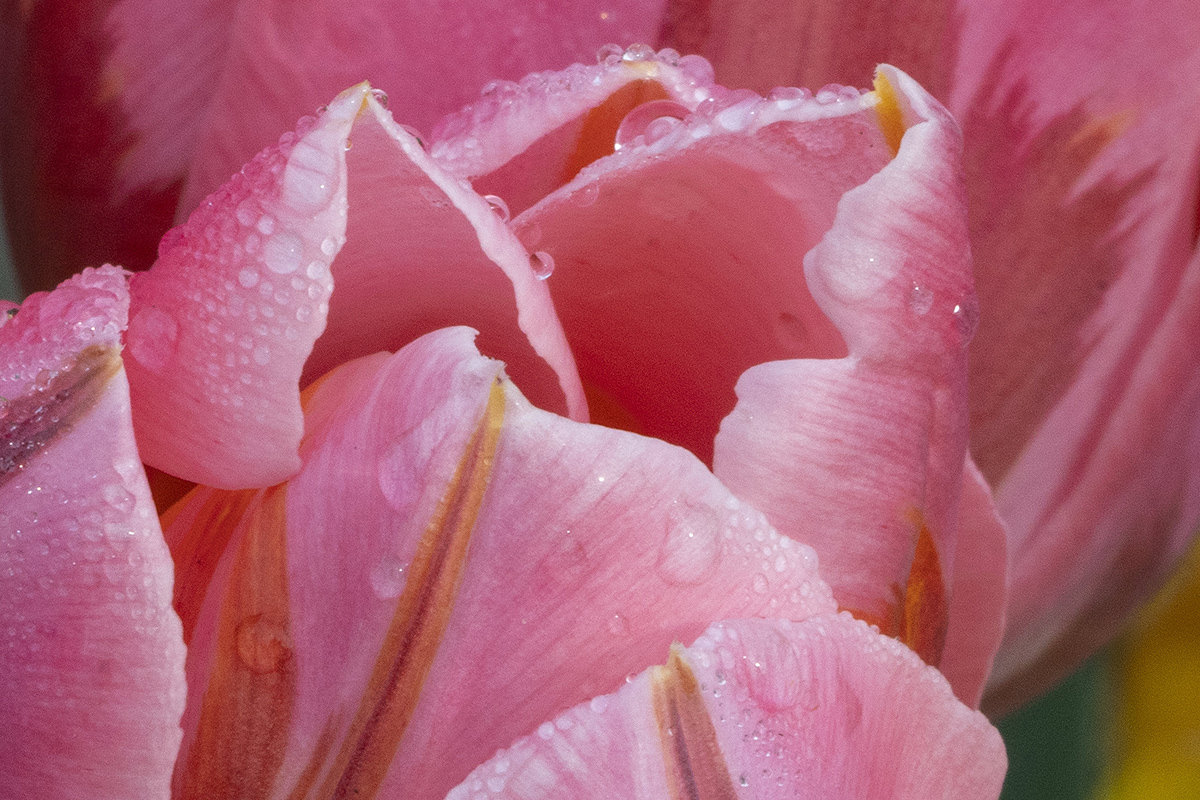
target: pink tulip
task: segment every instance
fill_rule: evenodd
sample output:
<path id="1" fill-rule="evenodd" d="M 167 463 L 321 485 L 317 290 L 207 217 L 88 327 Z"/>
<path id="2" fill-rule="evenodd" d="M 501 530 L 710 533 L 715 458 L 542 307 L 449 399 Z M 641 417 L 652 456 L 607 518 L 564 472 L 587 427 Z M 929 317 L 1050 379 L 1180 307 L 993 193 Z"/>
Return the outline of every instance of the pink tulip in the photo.
<path id="1" fill-rule="evenodd" d="M 5 613 L 43 620 L 6 643 L 2 674 L 41 670 L 47 685 L 8 679 L 1 780 L 45 796 L 127 797 L 136 778 L 138 797 L 434 797 L 518 792 L 779 797 L 857 786 L 866 797 L 997 797 L 1004 769 L 1003 746 L 976 704 L 998 640 L 1003 599 L 1003 537 L 981 482 L 966 464 L 966 347 L 974 327 L 958 130 L 945 111 L 904 73 L 882 67 L 874 93 L 743 95 L 712 85 L 705 61 L 634 48 L 605 62 L 500 87 L 441 125 L 429 148 L 397 123 L 367 83 L 350 88 L 254 159 L 162 240 L 154 268 L 128 279 L 113 266 L 89 271 L 27 302 L 0 330 L 5 423 L 15 444 L 0 465 L 0 507 L 22 526 Z M 141 719 L 104 730 L 106 750 L 82 745 L 52 764 L 43 759 L 93 692 L 92 679 L 63 680 L 66 665 L 111 684 L 113 705 Z M 130 457 L 144 461 L 199 485 L 161 518 L 175 564 L 174 628 L 146 481 Z M 765 498 L 790 483 L 795 520 L 786 537 L 730 486 L 766 470 Z M 93 611 L 96 569 L 124 580 L 102 615 Z M 100 529 L 70 506 L 91 501 L 117 517 Z M 114 669 L 141 657 L 148 680 L 112 681 Z M 98 537 L 105 545 L 88 558 L 57 558 Z M 513 220 L 478 189 L 513 197 Z M 182 642 L 186 642 L 187 706 L 180 711 Z M 103 382 L 79 374 L 96 360 L 102 343 Z M 55 516 L 31 500 L 33 478 Z"/>
<path id="2" fill-rule="evenodd" d="M 1008 528 L 1011 584 L 1007 634 L 993 679 L 992 706 L 1009 708 L 1049 684 L 1110 637 L 1170 571 L 1200 522 L 1197 452 L 1200 387 L 1196 387 L 1200 256 L 1196 255 L 1197 98 L 1195 85 L 1172 86 L 1162 76 L 1198 67 L 1200 23 L 1191 0 L 1078 0 L 1050 5 L 989 0 L 824 3 L 697 0 L 546 4 L 459 4 L 430 15 L 425 5 L 359 1 L 352 10 L 313 3 L 157 3 L 43 0 L 22 5 L 6 31 L 7 107 L 20 109 L 4 130 L 6 203 L 27 288 L 47 288 L 82 266 L 114 260 L 134 269 L 150 266 L 158 236 L 297 118 L 364 77 L 387 90 L 400 119 L 422 130 L 472 96 L 484 81 L 562 65 L 608 41 L 655 41 L 709 56 L 722 83 L 765 91 L 773 85 L 865 84 L 878 61 L 894 62 L 921 80 L 962 122 L 981 322 L 971 354 L 971 447 Z M 753 478 L 755 498 L 778 528 L 787 530 L 797 501 L 769 502 L 770 487 Z M 497 177 L 515 213 L 546 193 L 532 179 L 527 193 Z M 543 401 L 526 374 L 521 386 Z M 980 490 L 980 517 L 992 517 Z M 701 453 L 712 441 L 688 443 Z"/>

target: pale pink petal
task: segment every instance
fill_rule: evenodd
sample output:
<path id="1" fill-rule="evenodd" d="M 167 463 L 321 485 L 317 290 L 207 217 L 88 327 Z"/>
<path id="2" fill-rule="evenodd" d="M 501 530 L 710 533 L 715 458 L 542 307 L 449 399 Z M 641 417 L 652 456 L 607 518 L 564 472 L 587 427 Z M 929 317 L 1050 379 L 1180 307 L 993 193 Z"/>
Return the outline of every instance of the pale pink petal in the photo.
<path id="1" fill-rule="evenodd" d="M 764 511 L 781 532 L 814 545 L 840 605 L 906 640 L 934 665 L 941 657 L 958 532 L 957 513 L 966 435 L 965 351 L 977 309 L 972 291 L 957 129 L 945 111 L 902 72 L 882 69 L 880 96 L 894 92 L 906 131 L 896 157 L 876 175 L 840 198 L 833 226 L 805 259 L 805 273 L 814 299 L 845 339 L 850 354 L 842 359 L 777 361 L 749 369 L 738 383 L 738 404 L 717 436 L 714 471 L 737 494 Z"/>
<path id="2" fill-rule="evenodd" d="M 964 470 L 958 522 L 958 536 L 953 573 L 949 576 L 951 601 L 943 656 L 938 667 L 951 683 L 960 699 L 972 707 L 978 708 L 1003 636 L 1006 618 L 1004 612 L 1009 598 L 1008 575 L 1008 536 L 1006 527 L 998 515 L 987 483 L 969 457 Z"/>
<path id="3" fill-rule="evenodd" d="M 139 444 L 146 462 L 178 476 L 220 488 L 272 485 L 296 472 L 302 425 L 297 387 L 345 360 L 384 348 L 395 348 L 440 325 L 465 321 L 481 328 L 484 351 L 505 359 L 538 404 L 581 418 L 587 416 L 583 394 L 545 285 L 537 280 L 527 252 L 483 199 L 438 168 L 411 135 L 395 124 L 366 84 L 345 91 L 318 120 L 303 119 L 296 134 L 286 134 L 165 238 L 154 269 L 133 278 L 133 314 L 127 339 Z"/>
<path id="4" fill-rule="evenodd" d="M 906 71 L 940 98 L 947 87 L 957 57 L 958 3 L 943 0 L 718 0 L 668 0 L 658 42 L 684 52 L 702 54 L 714 63 L 720 83 L 731 86 L 747 86 L 763 92 L 775 85 L 815 87 L 834 82 L 860 86 L 869 81 L 878 63 L 888 62 Z"/>
<path id="5" fill-rule="evenodd" d="M 33 294 L 15 317 L 0 326 L 0 528 L 5 539 L 0 559 L 0 767 L 4 796 L 48 798 L 169 798 L 169 776 L 180 740 L 179 721 L 184 699 L 184 651 L 178 619 L 171 609 L 172 568 L 134 443 L 126 381 L 121 368 L 119 336 L 129 303 L 123 271 L 108 266 L 84 272 L 49 294 Z"/>
<path id="6" fill-rule="evenodd" d="M 181 206 L 187 211 L 269 141 L 267 132 L 281 130 L 345 86 L 365 79 L 390 94 L 397 118 L 426 131 L 437 118 L 469 101 L 491 79 L 516 79 L 534 70 L 556 68 L 591 57 L 604 42 L 646 41 L 653 38 L 664 0 L 581 0 L 564 4 L 528 4 L 489 0 L 472 0 L 440 7 L 432 14 L 427 2 L 369 0 L 348 6 L 272 1 L 241 4 L 234 22 L 233 42 L 211 100 L 207 127 L 201 134 Z"/>
<path id="7" fill-rule="evenodd" d="M 1186 0 L 1073 2 L 1057 4 L 980 2 L 964 8 L 963 55 L 950 105 L 964 125 L 972 214 L 972 241 L 983 317 L 971 352 L 972 452 L 995 490 L 997 506 L 1011 533 L 1013 588 L 1007 639 L 997 664 L 997 681 L 1024 687 L 1016 702 L 1064 674 L 1116 631 L 1132 610 L 1159 585 L 1200 525 L 1200 396 L 1196 312 L 1200 299 L 1197 192 L 1200 181 L 1200 84 L 1162 81 L 1162 74 L 1193 74 L 1200 66 L 1200 8 Z"/>
<path id="8" fill-rule="evenodd" d="M 856 798 L 864 800 L 997 799 L 1007 765 L 1003 742 L 984 716 L 957 702 L 944 679 L 901 645 L 843 614 L 818 616 L 797 624 L 781 620 L 724 622 L 711 626 L 691 648 L 673 647 L 666 665 L 651 668 L 614 694 L 602 696 L 567 711 L 482 765 L 446 797 L 450 800 L 637 797 L 642 798 Z"/>
<path id="9" fill-rule="evenodd" d="M 235 3 L 222 1 L 157 3 L 120 0 L 80 3 L 73 0 L 38 0 L 7 12 L 0 54 L 7 79 L 1 90 L 6 123 L 2 130 L 4 197 L 15 262 L 27 290 L 46 289 L 85 266 L 113 260 L 136 269 L 147 268 L 154 260 L 154 244 L 170 225 L 186 168 L 219 68 Z"/>
<path id="10" fill-rule="evenodd" d="M 558 711 L 615 687 L 677 639 L 692 639 L 713 619 L 729 615 L 805 617 L 834 608 L 810 549 L 775 534 L 759 513 L 738 502 L 686 451 L 620 431 L 576 423 L 534 408 L 503 378 L 500 363 L 477 356 L 468 329 L 457 328 L 425 336 L 390 359 L 376 356 L 334 372 L 312 390 L 303 470 L 287 484 L 254 494 L 230 493 L 230 547 L 215 570 L 190 643 L 187 734 L 177 780 L 192 791 L 218 793 L 226 786 L 273 786 L 270 796 L 285 797 L 296 787 L 381 789 L 382 796 L 439 797 L 497 749 Z M 170 534 L 175 543 L 188 539 L 189 504 L 209 504 L 214 496 L 199 494 L 185 500 Z M 289 719 L 288 728 L 268 727 L 271 719 Z M 187 558 L 183 580 L 198 566 Z M 243 752 L 253 738 L 255 755 Z"/>

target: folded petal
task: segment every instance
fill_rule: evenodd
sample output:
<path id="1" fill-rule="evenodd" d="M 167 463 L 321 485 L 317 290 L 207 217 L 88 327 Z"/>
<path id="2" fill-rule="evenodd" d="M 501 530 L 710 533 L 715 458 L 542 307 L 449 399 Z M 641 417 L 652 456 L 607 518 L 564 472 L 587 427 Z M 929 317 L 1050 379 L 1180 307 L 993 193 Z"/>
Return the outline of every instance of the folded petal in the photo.
<path id="1" fill-rule="evenodd" d="M 949 617 L 958 533 L 958 501 L 966 439 L 966 351 L 975 315 L 957 129 L 945 111 L 902 72 L 881 68 L 876 91 L 881 120 L 895 119 L 904 135 L 895 158 L 868 181 L 842 195 L 832 227 L 805 257 L 805 275 L 815 303 L 837 326 L 849 349 L 845 358 L 780 360 L 749 369 L 737 384 L 738 403 L 717 437 L 713 471 L 738 494 L 766 513 L 780 531 L 815 546 L 840 605 L 910 644 L 931 664 L 939 663 Z M 1002 576 L 1003 561 L 989 566 Z M 977 687 L 955 687 L 969 696 Z"/>
<path id="2" fill-rule="evenodd" d="M 236 3 L 184 0 L 168 4 L 123 0 L 81 3 L 70 0 L 40 0 L 7 10 L 0 53 L 6 78 L 1 90 L 6 123 L 1 130 L 5 205 L 16 266 L 27 291 L 48 289 L 83 267 L 110 260 L 142 270 L 153 262 L 156 242 L 170 225 L 189 160 L 223 62 Z"/>
<path id="3" fill-rule="evenodd" d="M 1007 640 L 997 664 L 997 681 L 1023 687 L 1018 700 L 1050 684 L 1108 638 L 1169 571 L 1200 524 L 1200 396 L 1196 312 L 1200 297 L 1197 190 L 1200 185 L 1200 88 L 1188 81 L 1176 87 L 1155 78 L 1165 72 L 1189 74 L 1199 68 L 1200 13 L 1193 2 L 1106 2 L 1094 3 L 973 3 L 964 10 L 963 55 L 950 105 L 963 122 L 972 214 L 972 242 L 982 311 L 979 332 L 971 351 L 972 452 L 996 492 L 997 505 L 1012 534 L 1013 588 Z"/>
<path id="4" fill-rule="evenodd" d="M 448 795 L 448 800 L 507 798 L 777 798 L 812 797 L 901 798 L 998 798 L 1007 762 L 999 734 L 982 715 L 957 702 L 943 678 L 904 647 L 844 614 L 819 616 L 799 623 L 776 620 L 723 622 L 710 627 L 692 647 L 673 646 L 666 665 L 652 667 L 614 694 L 597 697 L 558 716 L 482 765 Z"/>
<path id="5" fill-rule="evenodd" d="M 189 703 L 176 789 L 185 798 L 255 790 L 274 798 L 317 788 L 324 795 L 441 797 L 475 765 L 550 715 L 618 685 L 676 638 L 692 639 L 714 617 L 776 615 L 798 619 L 833 610 L 832 597 L 816 575 L 813 551 L 775 534 L 756 511 L 741 505 L 686 451 L 619 431 L 576 423 L 530 406 L 500 374 L 500 365 L 475 353 L 470 332 L 460 327 L 425 336 L 393 357 L 374 356 L 334 372 L 311 390 L 303 470 L 286 484 L 254 494 L 233 493 L 230 545 L 215 568 L 180 559 L 181 582 L 199 569 L 209 588 L 199 607 L 189 649 Z M 200 518 L 215 495 L 201 492 L 184 500 L 167 535 L 174 544 L 188 539 L 187 520 Z"/>
<path id="6" fill-rule="evenodd" d="M 587 413 L 574 366 L 544 285 L 534 275 L 529 255 L 484 200 L 433 164 L 413 136 L 395 123 L 366 84 L 345 91 L 316 121 L 308 117 L 250 164 L 163 241 L 155 268 L 133 279 L 133 311 L 128 340 L 138 442 L 147 463 L 189 480 L 225 488 L 272 485 L 299 469 L 297 450 L 302 430 L 298 385 L 343 361 L 385 347 L 395 348 L 440 325 L 467 321 L 484 331 L 480 341 L 487 353 L 505 358 L 539 404 L 583 418 Z"/>
<path id="7" fill-rule="evenodd" d="M 7 796 L 49 798 L 169 798 L 169 778 L 180 740 L 179 722 L 184 700 L 184 651 L 178 619 L 171 608 L 172 568 L 134 442 L 127 385 L 121 366 L 119 337 L 127 316 L 128 298 L 123 271 L 109 266 L 83 272 L 51 293 L 32 295 L 13 318 L 0 323 L 0 528 L 5 539 L 0 555 L 0 620 L 0 782 Z"/>

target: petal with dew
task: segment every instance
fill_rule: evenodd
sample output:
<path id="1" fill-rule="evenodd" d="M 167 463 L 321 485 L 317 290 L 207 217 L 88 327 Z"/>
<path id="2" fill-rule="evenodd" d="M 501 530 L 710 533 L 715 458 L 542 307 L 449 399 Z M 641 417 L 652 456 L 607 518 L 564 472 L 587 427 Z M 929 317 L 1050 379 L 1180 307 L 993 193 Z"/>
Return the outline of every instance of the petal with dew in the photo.
<path id="1" fill-rule="evenodd" d="M 315 120 L 310 118 L 259 156 L 163 241 L 155 267 L 132 280 L 133 312 L 127 341 L 139 444 L 146 462 L 172 474 L 219 488 L 262 487 L 283 480 L 300 467 L 296 451 L 302 431 L 298 386 L 346 359 L 403 343 L 443 324 L 467 321 L 484 331 L 480 341 L 489 354 L 505 358 L 539 404 L 580 417 L 587 415 L 582 392 L 546 289 L 531 271 L 529 254 L 483 200 L 432 163 L 416 139 L 395 123 L 364 83 L 343 93 Z"/>
<path id="2" fill-rule="evenodd" d="M 842 195 L 832 227 L 805 257 L 805 274 L 816 304 L 835 323 L 849 350 L 844 359 L 775 361 L 752 368 L 738 381 L 738 404 L 717 435 L 714 471 L 739 495 L 763 510 L 779 530 L 814 545 L 840 604 L 911 644 L 933 665 L 939 663 L 950 608 L 949 576 L 954 574 L 958 505 L 966 440 L 966 351 L 975 312 L 956 126 L 942 108 L 902 72 L 882 67 L 876 85 L 883 120 L 899 119 L 904 134 L 894 160 L 866 182 Z M 955 687 L 970 695 L 976 687 Z"/>
<path id="3" fill-rule="evenodd" d="M 0 552 L 0 616 L 4 621 L 0 650 L 0 780 L 9 796 L 49 798 L 168 798 L 170 773 L 180 741 L 179 721 L 184 701 L 184 651 L 178 619 L 170 607 L 172 568 L 134 442 L 127 385 L 121 366 L 119 337 L 127 316 L 128 298 L 123 271 L 109 266 L 83 272 L 51 293 L 32 295 L 13 318 L 0 325 L 0 528 L 5 540 Z"/>
<path id="4" fill-rule="evenodd" d="M 675 639 L 696 637 L 711 619 L 734 614 L 802 618 L 834 609 L 810 549 L 775 534 L 757 512 L 739 503 L 688 452 L 628 433 L 573 422 L 533 407 L 501 376 L 499 363 L 478 356 L 467 328 L 430 333 L 392 357 L 372 356 L 333 373 L 312 390 L 303 470 L 287 484 L 257 493 L 238 521 L 196 613 L 189 651 L 189 704 L 176 788 L 182 797 L 212 796 L 231 775 L 242 775 L 265 798 L 317 790 L 324 796 L 440 797 L 499 747 L 558 711 L 615 687 Z M 183 502 L 167 535 L 172 545 L 188 537 L 189 504 L 214 502 L 213 490 L 200 490 Z M 291 720 L 268 736 L 265 719 Z M 191 580 L 191 563 L 180 562 L 181 580 Z"/>
<path id="5" fill-rule="evenodd" d="M 680 799 L 840 797 L 886 800 L 937 798 L 998 798 L 1007 762 L 999 734 L 982 715 L 957 702 L 943 678 L 901 645 L 843 614 L 819 616 L 797 623 L 777 619 L 715 623 L 691 647 L 673 646 L 666 665 L 652 667 L 615 693 L 599 697 L 567 711 L 482 765 L 448 795 L 448 800 L 630 797 Z"/>

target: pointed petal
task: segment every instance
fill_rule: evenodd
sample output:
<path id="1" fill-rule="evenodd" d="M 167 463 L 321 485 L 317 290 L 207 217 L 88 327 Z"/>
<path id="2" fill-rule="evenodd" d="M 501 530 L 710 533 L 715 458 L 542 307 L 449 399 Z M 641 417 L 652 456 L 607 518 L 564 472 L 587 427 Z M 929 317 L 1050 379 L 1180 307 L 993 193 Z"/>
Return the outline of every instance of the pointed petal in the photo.
<path id="1" fill-rule="evenodd" d="M 845 359 L 777 361 L 749 369 L 738 383 L 738 404 L 717 435 L 714 471 L 733 491 L 765 512 L 780 531 L 815 546 L 839 604 L 913 645 L 930 663 L 938 664 L 949 613 L 949 579 L 954 574 L 958 499 L 966 438 L 965 352 L 974 315 L 963 191 L 958 165 L 959 133 L 947 113 L 909 78 L 895 70 L 881 69 L 878 94 L 906 128 L 896 158 L 868 181 L 841 197 L 833 226 L 805 259 L 805 271 L 814 299 L 843 335 L 850 353 Z"/>
<path id="2" fill-rule="evenodd" d="M 669 0 L 658 41 L 682 52 L 701 54 L 711 60 L 721 84 L 765 91 L 773 86 L 819 86 L 833 82 L 854 85 L 865 84 L 881 61 L 897 65 L 938 96 L 943 98 L 956 60 L 957 31 L 956 6 L 947 0 L 792 0 L 782 3 L 765 0 Z"/>
<path id="3" fill-rule="evenodd" d="M 582 390 L 546 289 L 533 274 L 528 253 L 482 199 L 437 168 L 412 136 L 394 123 L 365 84 L 345 91 L 318 120 L 307 119 L 258 157 L 179 228 L 166 236 L 155 268 L 133 280 L 134 308 L 128 339 L 139 444 L 147 463 L 190 480 L 225 488 L 270 485 L 286 478 L 300 466 L 296 452 L 302 429 L 298 392 L 302 373 L 309 381 L 344 360 L 383 348 L 395 348 L 444 323 L 470 322 L 485 332 L 480 342 L 489 353 L 506 358 L 538 403 L 582 418 L 586 413 Z"/>
<path id="4" fill-rule="evenodd" d="M 202 133 L 181 207 L 189 209 L 268 142 L 263 132 L 280 130 L 348 84 L 366 80 L 387 92 L 400 119 L 425 131 L 438 117 L 461 106 L 491 79 L 517 79 L 533 70 L 557 68 L 590 56 L 607 41 L 646 41 L 652 38 L 663 0 L 585 0 L 552 6 L 480 0 L 449 5 L 431 14 L 426 3 L 370 0 L 347 7 L 299 5 L 281 0 L 242 5 L 236 20 L 236 36 L 212 98 L 207 129 Z"/>
<path id="5" fill-rule="evenodd" d="M 1134 607 L 1159 585 L 1200 524 L 1196 443 L 1200 435 L 1196 309 L 1200 299 L 1197 192 L 1200 181 L 1200 88 L 1193 81 L 1169 86 L 1155 76 L 1200 70 L 1200 53 L 1189 43 L 1200 35 L 1200 15 L 1192 2 L 1105 2 L 1096 3 L 977 3 L 964 10 L 963 58 L 951 104 L 964 125 L 971 192 L 973 248 L 983 316 L 971 353 L 972 451 L 995 490 L 997 505 L 1013 536 L 1013 588 L 1007 636 L 996 679 L 1033 692 L 1065 674 L 1116 631 Z M 1036 681 L 1025 674 L 1040 659 Z"/>
<path id="6" fill-rule="evenodd" d="M 738 503 L 693 457 L 679 449 L 623 432 L 572 422 L 532 407 L 500 375 L 500 364 L 477 356 L 466 329 L 448 329 L 422 338 L 390 359 L 377 356 L 334 372 L 312 390 L 303 470 L 288 484 L 258 493 L 239 521 L 200 610 L 189 652 L 190 701 L 178 785 L 184 796 L 211 796 L 231 774 L 284 798 L 295 788 L 404 794 L 408 798 L 439 797 L 499 747 L 563 708 L 614 687 L 676 638 L 693 638 L 710 619 L 731 614 L 804 617 L 833 610 L 832 597 L 816 576 L 813 552 L 773 533 L 758 513 Z M 286 733 L 263 727 L 270 718 L 291 720 Z M 181 563 L 181 581 L 190 581 L 191 564 Z M 256 741 L 254 762 L 239 753 Z"/>
<path id="7" fill-rule="evenodd" d="M 129 301 L 123 273 L 112 266 L 86 271 L 49 294 L 31 295 L 17 315 L 0 327 L 0 529 L 6 538 L 0 553 L 0 619 L 5 620 L 0 647 L 0 779 L 8 796 L 50 798 L 169 798 L 169 778 L 180 739 L 178 724 L 184 701 L 183 648 L 178 619 L 170 608 L 172 569 L 134 443 L 127 386 L 118 354 Z"/>
<path id="8" fill-rule="evenodd" d="M 688 649 L 675 645 L 665 666 L 652 667 L 614 694 L 598 697 L 557 717 L 477 769 L 448 796 L 448 800 L 519 798 L 749 798 L 844 797 L 896 800 L 935 797 L 998 798 L 1007 761 L 999 734 L 982 715 L 958 703 L 943 678 L 902 646 L 844 614 L 815 617 L 800 623 L 774 620 L 724 622 L 712 626 Z"/>

